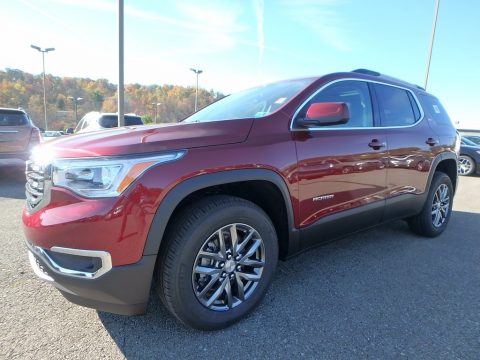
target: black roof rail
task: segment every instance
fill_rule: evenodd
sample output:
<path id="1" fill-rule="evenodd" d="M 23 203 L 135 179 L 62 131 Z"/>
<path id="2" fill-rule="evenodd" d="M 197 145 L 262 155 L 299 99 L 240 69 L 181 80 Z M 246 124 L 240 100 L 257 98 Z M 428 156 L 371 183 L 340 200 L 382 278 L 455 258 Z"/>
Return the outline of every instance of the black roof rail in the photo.
<path id="1" fill-rule="evenodd" d="M 424 87 L 417 85 L 415 85 L 415 87 L 421 90 L 427 91 L 426 90 Z"/>
<path id="2" fill-rule="evenodd" d="M 357 69 L 352 71 L 352 72 L 357 73 L 368 75 L 375 76 L 381 76 L 381 73 L 374 71 L 366 69 L 360 68 L 362 69 Z"/>

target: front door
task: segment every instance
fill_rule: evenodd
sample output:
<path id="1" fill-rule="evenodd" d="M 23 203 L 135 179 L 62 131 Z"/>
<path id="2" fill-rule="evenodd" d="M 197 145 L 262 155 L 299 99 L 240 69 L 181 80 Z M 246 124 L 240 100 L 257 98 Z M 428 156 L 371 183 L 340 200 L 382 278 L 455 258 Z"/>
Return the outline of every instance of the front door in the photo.
<path id="1" fill-rule="evenodd" d="M 300 227 L 304 228 L 317 224 L 320 231 L 315 241 L 320 241 L 342 233 L 373 225 L 379 222 L 383 215 L 386 185 L 386 176 L 388 157 L 387 141 L 383 129 L 375 127 L 375 112 L 372 105 L 369 84 L 363 81 L 351 80 L 341 80 L 324 87 L 305 104 L 295 117 L 292 126 L 292 132 L 296 145 L 298 161 L 298 172 L 297 177 L 299 185 Z M 346 124 L 311 128 L 303 128 L 295 125 L 295 119 L 304 116 L 310 104 L 321 102 L 345 102 L 349 108 L 350 118 Z"/>

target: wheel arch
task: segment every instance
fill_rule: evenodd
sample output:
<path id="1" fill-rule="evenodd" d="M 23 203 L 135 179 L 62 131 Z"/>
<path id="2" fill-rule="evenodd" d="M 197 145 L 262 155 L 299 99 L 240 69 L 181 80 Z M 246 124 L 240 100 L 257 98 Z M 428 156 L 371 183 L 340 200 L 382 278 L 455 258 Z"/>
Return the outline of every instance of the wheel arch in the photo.
<path id="1" fill-rule="evenodd" d="M 251 201 L 263 209 L 271 219 L 276 229 L 279 242 L 280 257 L 284 258 L 297 251 L 299 246 L 298 233 L 295 229 L 293 209 L 288 189 L 282 177 L 274 171 L 265 169 L 245 169 L 241 170 L 232 170 L 196 176 L 182 182 L 169 191 L 158 208 L 155 215 L 148 234 L 144 250 L 144 255 L 156 255 L 161 252 L 164 236 L 169 225 L 177 214 L 184 208 L 199 198 L 213 194 L 223 194 L 235 196 Z M 281 200 L 281 207 L 277 204 Z"/>
<path id="2" fill-rule="evenodd" d="M 448 175 L 452 183 L 454 194 L 457 187 L 458 182 L 457 165 L 457 157 L 455 153 L 447 153 L 442 153 L 435 159 L 433 168 L 434 170 L 430 172 L 428 182 L 428 188 L 430 188 L 431 182 L 433 178 L 433 174 L 437 171 L 440 171 Z"/>

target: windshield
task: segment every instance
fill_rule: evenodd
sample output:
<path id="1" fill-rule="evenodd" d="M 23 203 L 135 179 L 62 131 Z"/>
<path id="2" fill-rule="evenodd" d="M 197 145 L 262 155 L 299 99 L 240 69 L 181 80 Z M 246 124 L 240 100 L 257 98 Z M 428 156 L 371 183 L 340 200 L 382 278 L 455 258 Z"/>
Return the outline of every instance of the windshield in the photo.
<path id="1" fill-rule="evenodd" d="M 220 120 L 228 120 L 248 118 L 259 118 L 264 117 L 272 113 L 285 104 L 295 95 L 313 82 L 314 79 L 298 79 L 270 84 L 265 86 L 258 87 L 230 95 L 212 104 L 192 115 L 183 121 L 187 123 L 215 121 Z"/>

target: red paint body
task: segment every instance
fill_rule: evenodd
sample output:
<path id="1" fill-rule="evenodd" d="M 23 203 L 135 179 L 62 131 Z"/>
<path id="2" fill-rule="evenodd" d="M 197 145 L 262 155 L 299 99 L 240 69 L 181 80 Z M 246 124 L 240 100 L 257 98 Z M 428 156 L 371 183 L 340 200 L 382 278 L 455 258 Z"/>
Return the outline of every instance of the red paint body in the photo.
<path id="1" fill-rule="evenodd" d="M 294 227 L 303 228 L 326 216 L 405 193 L 419 194 L 425 192 L 428 172 L 435 156 L 441 151 L 454 151 L 455 137 L 454 130 L 446 130 L 442 140 L 443 147 L 427 145 L 425 141 L 431 137 L 439 140 L 439 135 L 433 131 L 426 118 L 412 127 L 395 129 L 369 128 L 358 130 L 324 129 L 320 131 L 291 131 L 290 126 L 296 111 L 312 93 L 328 82 L 345 77 L 372 80 L 371 76 L 350 73 L 328 75 L 318 79 L 274 113 L 263 118 L 118 129 L 63 138 L 46 144 L 58 158 L 110 156 L 156 152 L 177 149 L 187 149 L 185 156 L 180 160 L 154 167 L 141 176 L 119 198 L 97 199 L 85 199 L 61 188 L 52 188 L 50 203 L 35 213 L 23 212 L 23 221 L 27 240 L 45 249 L 53 246 L 110 251 L 114 266 L 135 263 L 142 257 L 144 246 L 155 212 L 169 191 L 185 180 L 203 174 L 235 169 L 255 169 L 262 168 L 272 170 L 282 177 L 289 191 L 294 215 Z M 371 148 L 368 144 L 375 140 L 386 145 L 380 149 Z M 312 202 L 313 197 L 334 194 L 334 198 Z"/>

